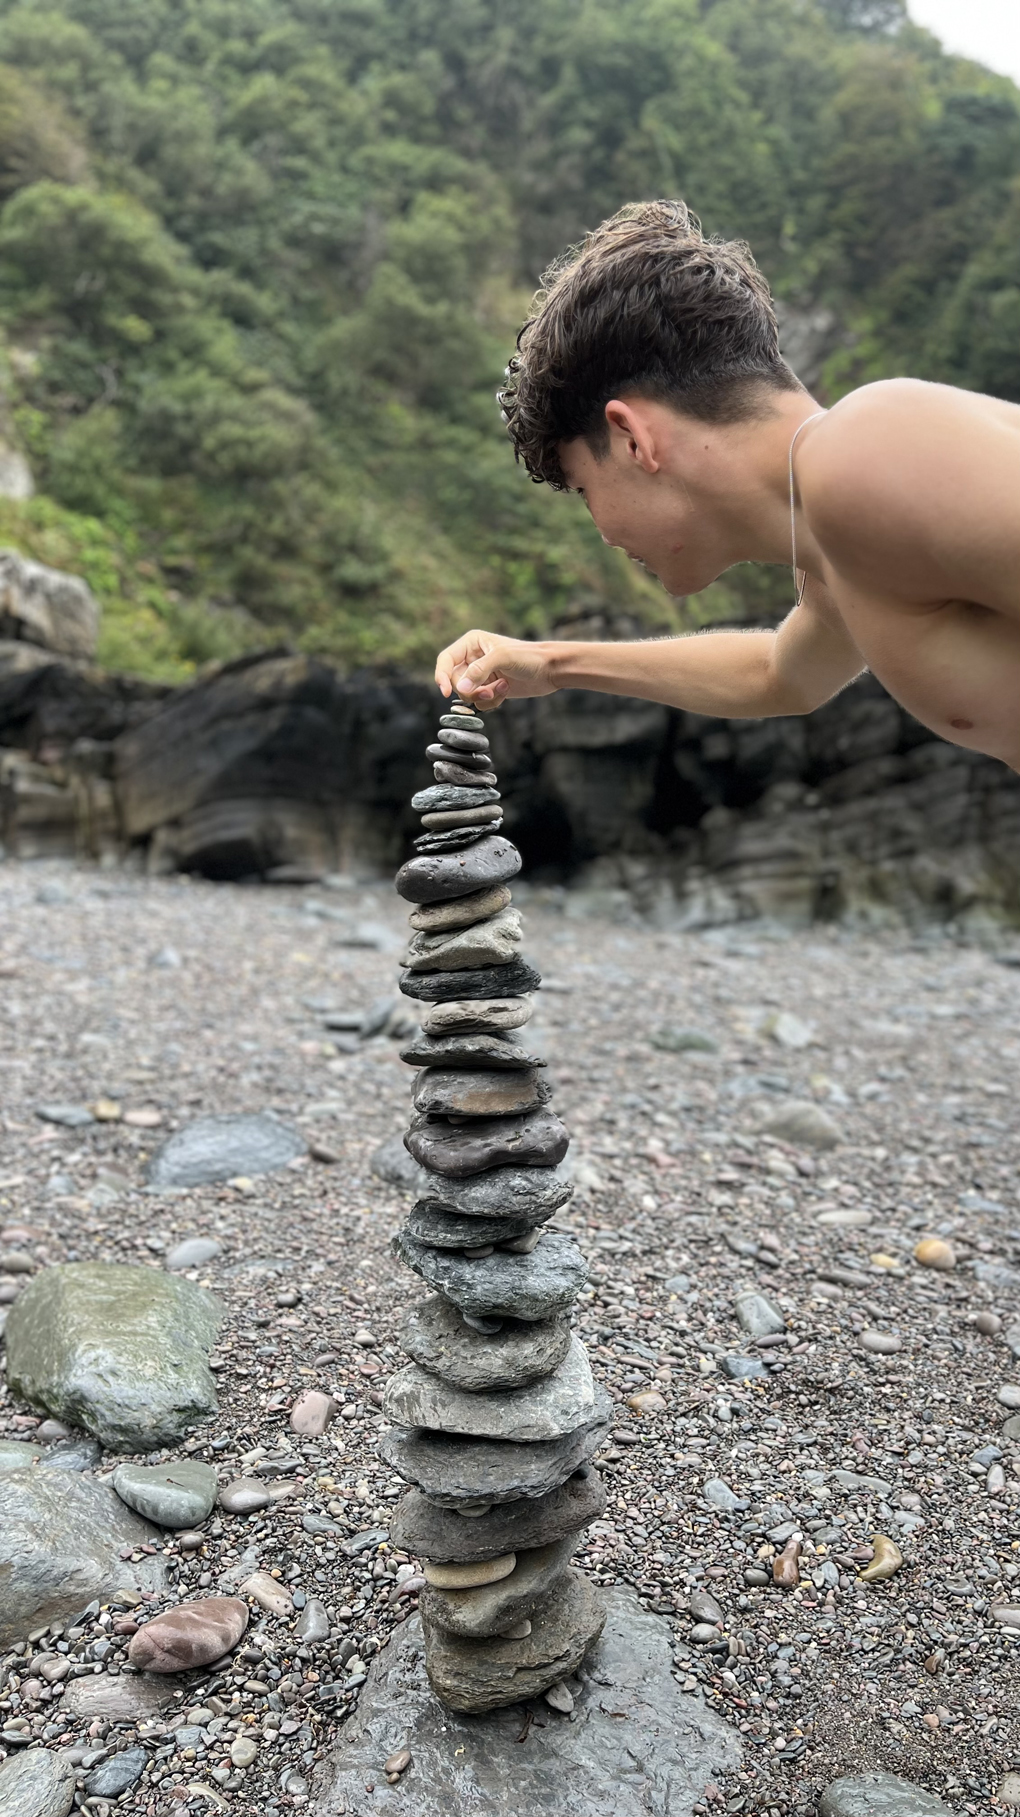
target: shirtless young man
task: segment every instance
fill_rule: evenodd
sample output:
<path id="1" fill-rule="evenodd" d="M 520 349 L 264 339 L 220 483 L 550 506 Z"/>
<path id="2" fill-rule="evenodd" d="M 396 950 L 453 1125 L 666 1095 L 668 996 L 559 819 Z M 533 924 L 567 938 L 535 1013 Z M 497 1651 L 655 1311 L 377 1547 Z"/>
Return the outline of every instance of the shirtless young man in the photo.
<path id="1" fill-rule="evenodd" d="M 797 603 L 777 630 L 721 631 L 635 643 L 528 642 L 472 630 L 440 654 L 435 675 L 445 696 L 454 689 L 481 708 L 573 687 L 640 697 L 711 715 L 748 718 L 809 713 L 869 668 L 904 707 L 944 739 L 989 754 L 1020 771 L 1020 408 L 986 396 L 904 378 L 867 385 L 824 412 L 782 361 L 770 295 L 745 245 L 707 242 L 681 202 L 654 202 L 625 210 L 590 235 L 577 255 L 557 269 L 521 335 L 502 400 L 511 439 L 533 478 L 581 493 L 604 540 L 645 565 L 674 596 L 697 593 L 737 562 L 754 561 L 794 565 Z"/>

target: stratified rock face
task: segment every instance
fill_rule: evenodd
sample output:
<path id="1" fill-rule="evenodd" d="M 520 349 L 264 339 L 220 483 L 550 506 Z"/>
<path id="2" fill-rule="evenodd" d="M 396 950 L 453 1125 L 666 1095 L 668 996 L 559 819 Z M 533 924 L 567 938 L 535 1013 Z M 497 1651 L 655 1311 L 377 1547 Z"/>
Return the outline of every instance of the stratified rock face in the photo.
<path id="1" fill-rule="evenodd" d="M 121 1503 L 108 1484 L 67 1472 L 31 1468 L 0 1476 L 0 1647 L 6 1648 L 54 1622 L 71 1623 L 97 1597 L 105 1600 L 118 1589 L 153 1590 L 163 1587 L 164 1569 L 154 1558 L 136 1564 L 122 1561 L 120 1553 L 158 1542 L 160 1535 Z"/>
<path id="2" fill-rule="evenodd" d="M 605 1500 L 586 1462 L 607 1432 L 612 1403 L 595 1385 L 584 1346 L 570 1335 L 569 1312 L 588 1274 L 573 1236 L 541 1227 L 571 1196 L 565 1127 L 545 1105 L 553 1089 L 513 1032 L 527 1023 L 540 975 L 519 952 L 523 929 L 506 884 L 520 864 L 514 849 L 483 826 L 500 801 L 483 720 L 456 702 L 442 719 L 433 757 L 435 785 L 413 797 L 429 833 L 415 844 L 422 854 L 398 873 L 398 891 L 419 904 L 400 989 L 431 1007 L 401 1058 L 418 1070 L 406 1148 L 417 1164 L 417 1200 L 395 1250 L 438 1293 L 406 1317 L 401 1340 L 413 1362 L 390 1377 L 382 1406 L 393 1425 L 381 1438 L 380 1453 L 415 1488 L 396 1511 L 392 1532 L 423 1560 L 429 1587 L 422 1604 L 428 1678 L 448 1708 L 481 1712 L 548 1689 L 577 1665 L 602 1628 L 602 1609 L 593 1587 L 568 1566 L 583 1526 Z"/>
<path id="3" fill-rule="evenodd" d="M 6 1325 L 7 1381 L 12 1392 L 32 1406 L 94 1435 L 108 1448 L 127 1453 L 146 1452 L 178 1443 L 196 1423 L 217 1411 L 215 1387 L 207 1356 L 223 1316 L 221 1304 L 211 1292 L 183 1279 L 141 1266 L 79 1262 L 47 1268 L 37 1275 L 12 1306 Z"/>
<path id="4" fill-rule="evenodd" d="M 0 639 L 22 640 L 53 653 L 86 660 L 94 656 L 100 617 L 99 605 L 86 583 L 79 578 L 42 565 L 11 549 L 0 550 Z"/>
<path id="5" fill-rule="evenodd" d="M 256 1176 L 277 1170 L 306 1152 L 306 1142 L 296 1130 L 270 1115 L 241 1113 L 201 1117 L 174 1133 L 156 1152 L 145 1171 L 149 1185 L 164 1188 L 188 1188 L 235 1178 Z"/>

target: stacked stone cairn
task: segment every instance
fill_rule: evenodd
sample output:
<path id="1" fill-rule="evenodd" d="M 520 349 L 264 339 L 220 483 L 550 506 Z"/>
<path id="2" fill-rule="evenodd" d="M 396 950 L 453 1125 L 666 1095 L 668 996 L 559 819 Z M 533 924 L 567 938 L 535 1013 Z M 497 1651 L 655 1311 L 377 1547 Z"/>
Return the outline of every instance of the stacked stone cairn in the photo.
<path id="1" fill-rule="evenodd" d="M 571 1330 L 570 1310 L 586 1279 L 586 1265 L 570 1232 L 549 1223 L 573 1192 L 565 1166 L 568 1132 L 549 1108 L 543 1061 L 528 1051 L 525 1030 L 540 975 L 520 954 L 521 920 L 507 883 L 521 869 L 520 853 L 501 833 L 501 807 L 482 719 L 454 700 L 429 751 L 436 783 L 412 798 L 425 830 L 396 879 L 397 892 L 416 905 L 401 990 L 423 1004 L 422 1030 L 401 1054 L 417 1070 L 406 1147 L 419 1165 L 417 1199 L 394 1248 L 433 1292 L 404 1319 L 400 1344 L 411 1360 L 387 1384 L 381 1455 L 412 1486 L 399 1503 L 391 1528 L 393 1542 L 421 1559 L 426 1583 L 420 1602 L 428 1677 L 438 1697 L 455 1711 L 480 1712 L 544 1694 L 556 1708 L 571 1708 L 568 1680 L 601 1632 L 605 1617 L 597 1591 L 570 1562 L 586 1524 L 605 1510 L 605 1489 L 589 1461 L 609 1430 L 611 1402 L 594 1381 L 585 1348 Z"/>

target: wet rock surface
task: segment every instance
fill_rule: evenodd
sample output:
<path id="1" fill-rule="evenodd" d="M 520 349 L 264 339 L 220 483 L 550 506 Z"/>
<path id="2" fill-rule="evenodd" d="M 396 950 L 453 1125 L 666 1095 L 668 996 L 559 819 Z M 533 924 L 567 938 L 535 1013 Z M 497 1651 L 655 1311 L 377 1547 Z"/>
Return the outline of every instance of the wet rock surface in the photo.
<path id="1" fill-rule="evenodd" d="M 68 1759 L 51 1750 L 40 1749 L 10 1756 L 0 1767 L 0 1809 L 6 1817 L 67 1817 L 74 1803 L 77 1769 Z"/>
<path id="2" fill-rule="evenodd" d="M 667 1626 L 642 1609 L 632 1592 L 613 1588 L 606 1593 L 606 1628 L 580 1668 L 569 1721 L 540 1706 L 517 1704 L 479 1719 L 441 1712 L 425 1677 L 422 1639 L 418 1623 L 408 1623 L 395 1643 L 373 1668 L 358 1711 L 315 1785 L 326 1808 L 346 1805 L 353 1817 L 366 1817 L 371 1809 L 409 1811 L 416 1817 L 460 1817 L 461 1812 L 487 1817 L 519 1817 L 519 1813 L 554 1809 L 564 1817 L 587 1817 L 610 1810 L 618 1817 L 690 1817 L 708 1786 L 737 1764 L 740 1749 L 727 1725 L 697 1697 L 683 1694 L 672 1675 Z M 370 1805 L 363 1788 L 388 1753 L 403 1745 L 411 1751 L 412 1765 L 397 1787 L 377 1786 Z"/>
<path id="3" fill-rule="evenodd" d="M 383 1413 L 397 1425 L 429 1428 L 433 1431 L 522 1443 L 559 1438 L 590 1421 L 595 1407 L 595 1392 L 590 1365 L 583 1345 L 574 1337 L 564 1358 L 547 1375 L 527 1386 L 509 1388 L 503 1385 L 489 1392 L 467 1391 L 412 1363 L 389 1377 L 383 1403 Z"/>

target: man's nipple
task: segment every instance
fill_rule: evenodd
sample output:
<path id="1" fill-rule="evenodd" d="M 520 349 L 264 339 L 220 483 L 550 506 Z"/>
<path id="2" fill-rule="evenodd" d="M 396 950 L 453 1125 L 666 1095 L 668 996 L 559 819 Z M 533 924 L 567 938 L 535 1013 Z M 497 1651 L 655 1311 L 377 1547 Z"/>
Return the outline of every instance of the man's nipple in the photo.
<path id="1" fill-rule="evenodd" d="M 966 718 L 955 718 L 950 721 L 951 726 L 955 729 L 964 730 L 969 730 L 973 729 L 974 722 Z"/>

